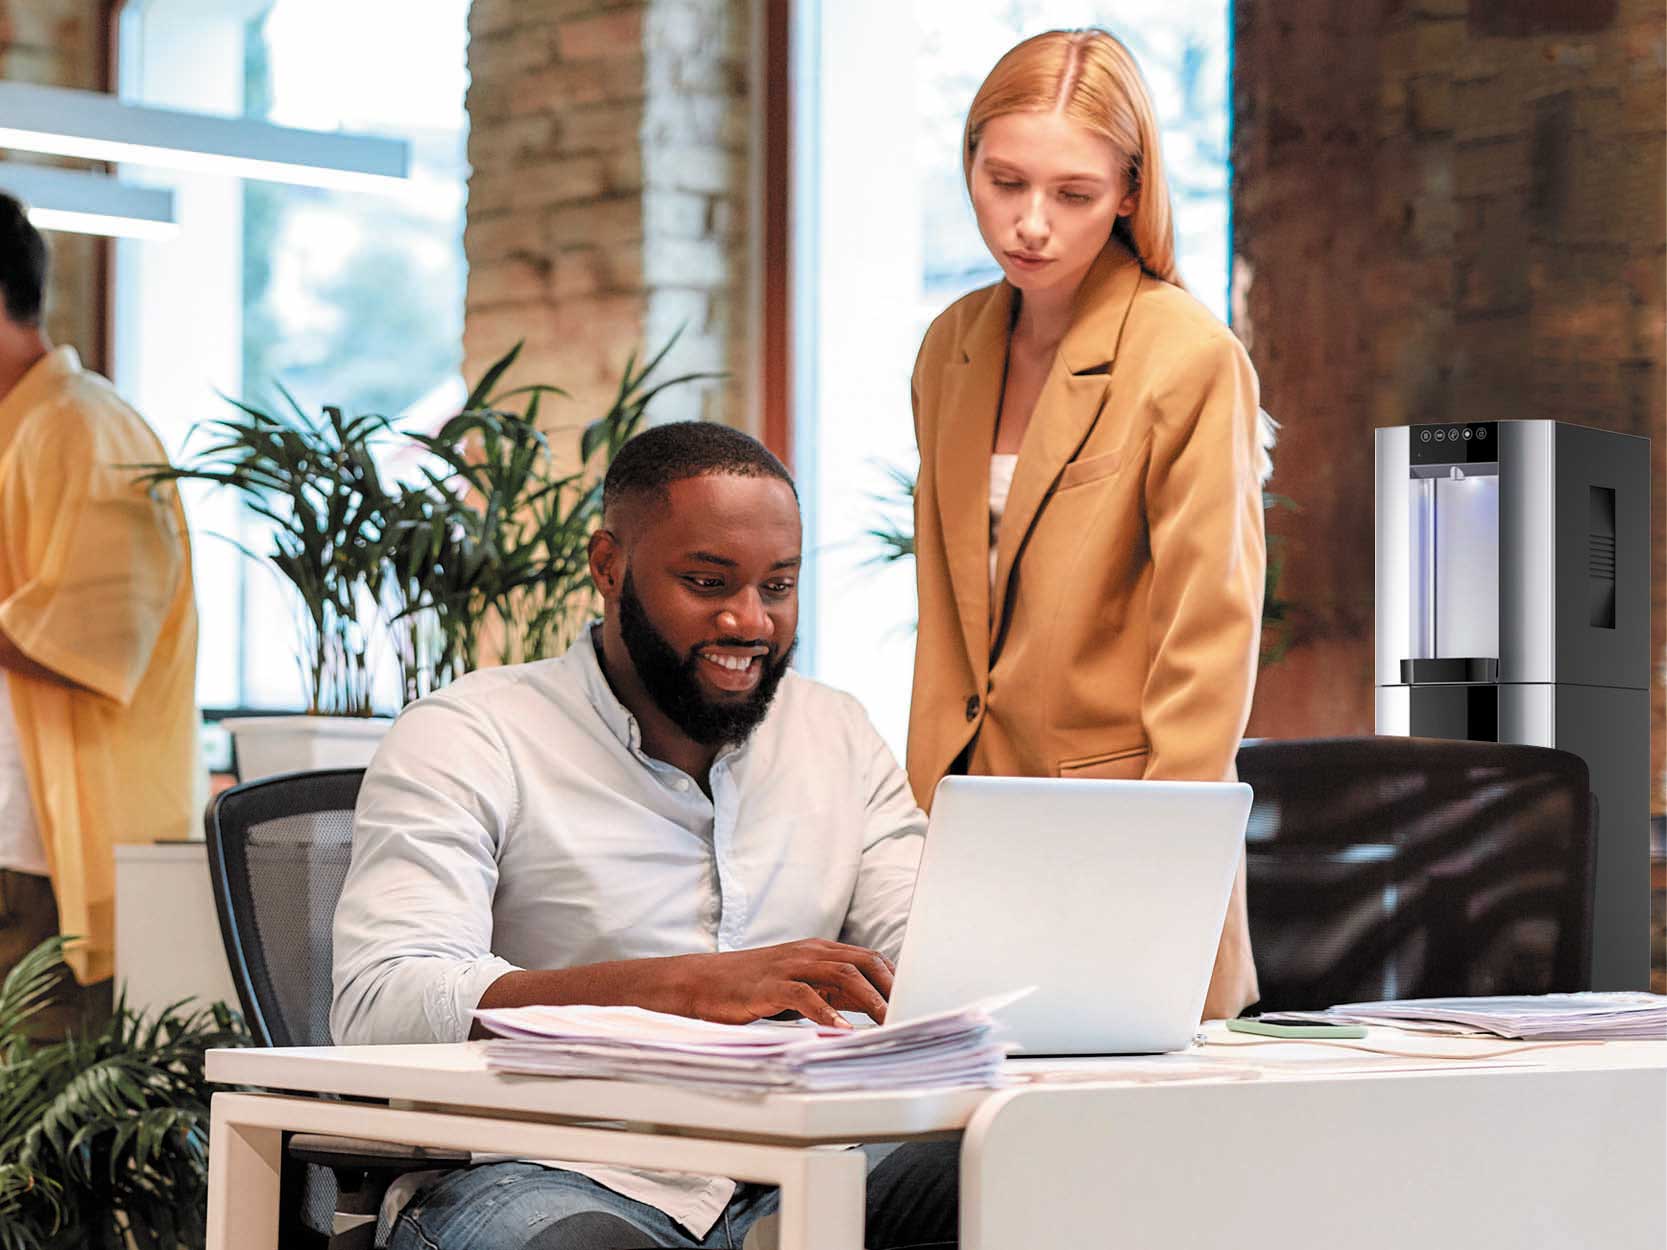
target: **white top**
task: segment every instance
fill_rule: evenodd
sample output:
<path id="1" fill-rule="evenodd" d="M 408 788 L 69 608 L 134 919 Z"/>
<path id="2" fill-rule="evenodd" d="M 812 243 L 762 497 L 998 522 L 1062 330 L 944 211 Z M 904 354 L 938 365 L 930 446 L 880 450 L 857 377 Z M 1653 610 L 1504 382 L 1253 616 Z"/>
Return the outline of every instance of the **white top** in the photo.
<path id="1" fill-rule="evenodd" d="M 992 454 L 990 468 L 990 526 L 989 553 L 991 588 L 993 595 L 997 564 L 997 537 L 1000 523 L 1005 510 L 1018 457 L 1016 454 Z"/>
<path id="2" fill-rule="evenodd" d="M 343 1044 L 462 1041 L 482 992 L 505 972 L 690 953 L 740 950 L 811 937 L 842 940 L 898 954 L 926 826 L 903 773 L 855 699 L 789 672 L 768 715 L 746 744 L 720 752 L 711 770 L 712 800 L 683 771 L 643 754 L 639 726 L 608 687 L 588 632 L 560 659 L 478 671 L 405 709 L 369 767 L 356 812 L 353 861 L 335 918 L 332 1033 Z M 582 1165 L 573 1169 L 658 1208 L 703 1237 L 734 1192 L 731 1181 Z"/>
<path id="3" fill-rule="evenodd" d="M 48 866 L 21 758 L 21 746 L 9 696 L 9 681 L 0 670 L 0 868 L 43 876 L 48 874 Z"/>

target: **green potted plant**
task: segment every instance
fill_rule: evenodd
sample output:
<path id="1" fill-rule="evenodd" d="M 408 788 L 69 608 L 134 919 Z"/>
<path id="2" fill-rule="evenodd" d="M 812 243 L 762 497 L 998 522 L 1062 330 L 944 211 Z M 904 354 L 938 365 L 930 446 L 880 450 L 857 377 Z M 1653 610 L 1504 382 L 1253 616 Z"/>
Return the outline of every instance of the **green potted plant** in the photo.
<path id="1" fill-rule="evenodd" d="M 433 435 L 407 434 L 430 454 L 422 487 L 408 495 L 409 515 L 393 527 L 397 572 L 402 582 L 389 617 L 401 626 L 402 647 L 415 654 L 422 650 L 414 631 L 429 613 L 437 655 L 405 666 L 409 699 L 473 667 L 487 654 L 500 663 L 519 663 L 561 653 L 593 614 L 594 600 L 588 572 L 588 538 L 601 519 L 602 475 L 621 446 L 642 427 L 649 403 L 665 388 L 717 375 L 693 373 L 651 383 L 652 377 L 676 341 L 676 336 L 644 365 L 629 357 L 609 410 L 579 431 L 577 467 L 562 473 L 539 423 L 541 395 L 564 393 L 550 387 L 523 387 L 488 400 L 484 397 L 516 358 L 519 346 L 494 365 L 462 411 Z M 525 411 L 506 410 L 502 401 L 528 394 Z"/>
<path id="2" fill-rule="evenodd" d="M 367 760 L 387 723 L 371 719 L 372 631 L 365 629 L 363 612 L 377 590 L 377 554 L 389 495 L 377 463 L 378 444 L 391 437 L 387 422 L 377 415 L 346 416 L 339 407 L 326 407 L 319 418 L 309 417 L 281 384 L 277 387 L 294 412 L 282 416 L 230 399 L 239 414 L 199 426 L 212 440 L 186 465 L 148 466 L 146 481 L 190 480 L 210 482 L 238 490 L 251 512 L 271 522 L 270 564 L 294 589 L 300 642 L 297 657 L 307 701 L 307 717 L 234 719 L 226 724 L 237 737 L 243 776 Z"/>
<path id="3" fill-rule="evenodd" d="M 23 957 L 0 986 L 0 1250 L 129 1250 L 173 1250 L 204 1245 L 210 1086 L 202 1074 L 206 1048 L 251 1044 L 239 1017 L 222 1004 L 195 1011 L 180 1003 L 154 1014 L 136 1015 L 119 1002 L 109 1023 L 97 1034 L 46 1041 L 29 1037 L 29 1022 L 48 1002 L 63 973 L 63 938 L 54 938 Z"/>
<path id="4" fill-rule="evenodd" d="M 390 720 L 373 716 L 372 677 L 380 647 L 392 652 L 403 702 L 435 690 L 490 655 L 503 663 L 537 659 L 565 648 L 591 607 L 584 549 L 601 513 L 600 476 L 617 448 L 641 426 L 649 402 L 664 388 L 712 375 L 690 374 L 656 382 L 653 378 L 676 337 L 643 365 L 630 358 L 609 410 L 580 431 L 578 464 L 565 471 L 540 424 L 542 399 L 566 394 L 547 384 L 495 390 L 520 353 L 519 344 L 491 365 L 456 415 L 434 434 L 398 431 L 380 414 L 346 415 L 336 406 L 312 418 L 279 386 L 292 411 L 280 415 L 232 399 L 237 414 L 205 425 L 211 441 L 184 463 L 146 466 L 145 481 L 204 481 L 233 489 L 273 528 L 269 561 L 296 593 L 302 634 L 298 657 L 308 701 L 306 716 L 245 718 L 227 722 L 237 741 L 240 776 L 366 763 Z M 428 455 L 416 482 L 393 481 L 380 468 L 379 457 L 402 442 L 419 444 Z"/>

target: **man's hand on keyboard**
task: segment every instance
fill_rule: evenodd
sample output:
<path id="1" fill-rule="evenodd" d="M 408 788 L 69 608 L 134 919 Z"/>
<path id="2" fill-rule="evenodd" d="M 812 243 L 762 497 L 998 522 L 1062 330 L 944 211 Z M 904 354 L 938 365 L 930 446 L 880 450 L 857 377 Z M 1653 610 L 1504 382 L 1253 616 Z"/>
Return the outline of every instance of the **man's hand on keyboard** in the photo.
<path id="1" fill-rule="evenodd" d="M 744 1023 L 793 1010 L 815 1022 L 836 1027 L 849 1027 L 840 1009 L 863 1013 L 883 1022 L 895 971 L 889 960 L 873 950 L 823 939 L 810 939 L 750 950 L 676 957 L 665 961 L 673 996 L 682 1014 L 725 1023 Z"/>

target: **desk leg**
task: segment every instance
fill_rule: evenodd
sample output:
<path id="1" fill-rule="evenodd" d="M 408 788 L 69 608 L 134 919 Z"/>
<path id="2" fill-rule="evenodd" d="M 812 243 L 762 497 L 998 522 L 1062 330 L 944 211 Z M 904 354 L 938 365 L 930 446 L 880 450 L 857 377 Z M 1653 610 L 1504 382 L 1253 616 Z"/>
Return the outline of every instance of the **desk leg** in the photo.
<path id="1" fill-rule="evenodd" d="M 554 1158 L 731 1177 L 776 1185 L 781 1191 L 778 1250 L 859 1250 L 863 1243 L 867 1163 L 862 1151 L 786 1144 L 747 1143 L 550 1124 L 272 1095 L 217 1093 L 212 1099 L 207 1250 L 265 1250 L 276 1245 L 282 1136 L 285 1131 L 313 1132 L 536 1158 Z"/>
<path id="2" fill-rule="evenodd" d="M 271 1126 L 239 1123 L 239 1113 L 260 1098 L 232 1093 L 214 1093 L 211 1102 L 209 1179 L 206 1250 L 235 1250 L 276 1245 L 279 1209 L 279 1178 L 282 1154 L 282 1131 Z"/>
<path id="3" fill-rule="evenodd" d="M 867 1165 L 866 1156 L 859 1150 L 810 1149 L 781 1152 L 779 1250 L 852 1250 L 863 1245 Z"/>

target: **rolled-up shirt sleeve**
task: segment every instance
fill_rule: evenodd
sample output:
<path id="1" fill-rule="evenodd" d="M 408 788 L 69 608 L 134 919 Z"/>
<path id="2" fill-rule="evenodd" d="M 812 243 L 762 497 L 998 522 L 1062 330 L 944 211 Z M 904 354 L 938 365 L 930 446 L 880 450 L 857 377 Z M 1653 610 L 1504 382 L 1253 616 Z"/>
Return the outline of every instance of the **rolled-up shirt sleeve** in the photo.
<path id="1" fill-rule="evenodd" d="M 17 454 L 8 457 L 10 479 L 0 483 L 0 532 L 10 558 L 14 590 L 0 598 L 0 630 L 28 657 L 65 678 L 123 706 L 130 705 L 148 669 L 185 573 L 189 550 L 170 486 L 149 494 L 130 468 L 108 463 L 113 453 L 92 427 L 99 414 L 68 403 L 55 406 L 48 419 L 34 420 Z"/>
<path id="2" fill-rule="evenodd" d="M 451 1042 L 467 1039 L 473 1010 L 489 985 L 516 966 L 492 953 L 493 914 L 500 846 L 517 813 L 518 787 L 507 749 L 481 713 L 441 695 L 410 706 L 396 721 L 367 771 L 355 812 L 352 859 L 334 922 L 332 1034 L 338 1045 Z"/>
<path id="3" fill-rule="evenodd" d="M 873 949 L 895 961 L 901 949 L 926 831 L 926 818 L 915 800 L 905 773 L 854 698 L 849 709 L 858 748 L 867 761 L 864 768 L 865 808 L 863 847 L 857 881 L 840 940 Z"/>

